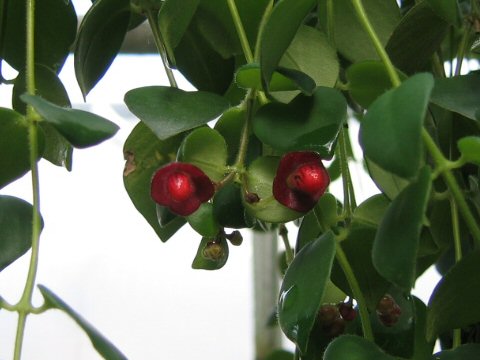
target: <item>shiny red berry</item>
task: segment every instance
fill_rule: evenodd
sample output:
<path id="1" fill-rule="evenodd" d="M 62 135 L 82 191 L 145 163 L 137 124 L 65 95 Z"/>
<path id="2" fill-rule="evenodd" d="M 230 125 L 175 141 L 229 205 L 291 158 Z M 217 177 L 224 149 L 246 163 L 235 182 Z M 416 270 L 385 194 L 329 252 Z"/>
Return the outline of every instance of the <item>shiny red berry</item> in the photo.
<path id="1" fill-rule="evenodd" d="M 284 155 L 280 161 L 273 184 L 273 194 L 276 200 L 288 208 L 301 212 L 306 212 L 312 209 L 318 200 L 324 193 L 330 183 L 330 179 L 327 171 L 323 165 L 320 155 L 314 152 L 304 151 L 298 152 L 291 152 Z"/>
<path id="2" fill-rule="evenodd" d="M 154 201 L 163 206 L 167 207 L 174 213 L 181 216 L 187 216 L 193 213 L 200 207 L 201 203 L 208 201 L 213 195 L 215 190 L 212 182 L 202 170 L 192 164 L 175 162 L 167 165 L 157 170 L 152 179 L 151 186 L 151 196 Z"/>
<path id="3" fill-rule="evenodd" d="M 338 307 L 339 309 L 340 314 L 344 320 L 348 321 L 352 321 L 356 318 L 357 314 L 357 311 L 354 309 L 352 304 L 346 303 L 340 303 Z"/>

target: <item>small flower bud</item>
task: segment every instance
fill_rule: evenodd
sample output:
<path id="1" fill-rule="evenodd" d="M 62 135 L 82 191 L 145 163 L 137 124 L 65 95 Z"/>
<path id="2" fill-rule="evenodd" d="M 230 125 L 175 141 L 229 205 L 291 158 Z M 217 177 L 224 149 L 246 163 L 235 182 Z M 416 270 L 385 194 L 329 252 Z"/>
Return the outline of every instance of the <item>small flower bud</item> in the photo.
<path id="1" fill-rule="evenodd" d="M 240 232 L 236 230 L 229 234 L 225 235 L 226 238 L 230 241 L 232 245 L 237 246 L 241 245 L 243 241 L 243 238 Z"/>

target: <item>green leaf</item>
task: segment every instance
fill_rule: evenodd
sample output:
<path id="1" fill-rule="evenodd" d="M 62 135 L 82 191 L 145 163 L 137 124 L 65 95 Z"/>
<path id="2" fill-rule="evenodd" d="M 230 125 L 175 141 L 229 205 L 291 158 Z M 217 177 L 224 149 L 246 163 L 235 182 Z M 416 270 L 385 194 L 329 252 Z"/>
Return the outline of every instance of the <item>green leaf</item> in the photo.
<path id="1" fill-rule="evenodd" d="M 375 311 L 377 305 L 379 300 L 385 293 L 391 284 L 380 275 L 373 265 L 372 260 L 372 249 L 375 236 L 376 228 L 371 226 L 366 226 L 362 224 L 354 222 L 352 225 L 351 230 L 347 238 L 340 243 L 351 266 L 364 296 L 368 307 L 371 311 Z M 351 297 L 353 293 L 343 271 L 338 262 L 334 262 L 332 273 L 332 282 Z"/>
<path id="2" fill-rule="evenodd" d="M 119 129 L 117 125 L 104 118 L 92 113 L 80 110 L 60 107 L 49 102 L 40 97 L 24 94 L 20 98 L 28 104 L 32 105 L 44 120 L 50 124 L 72 144 L 75 148 L 83 148 L 96 145 L 112 137 Z"/>
<path id="3" fill-rule="evenodd" d="M 452 329 L 461 328 L 480 321 L 480 308 L 478 305 L 478 299 L 480 296 L 480 277 L 475 275 L 479 274 L 480 252 L 476 251 L 465 257 L 446 273 L 434 289 L 428 305 L 427 320 L 427 339 L 434 340 L 436 336 L 444 332 Z"/>
<path id="4" fill-rule="evenodd" d="M 228 156 L 227 164 L 234 164 L 238 154 L 242 130 L 246 120 L 246 113 L 244 107 L 233 107 L 224 112 L 215 125 L 215 129 L 223 136 L 227 144 Z M 248 142 L 248 147 L 245 162 L 248 165 L 254 160 L 262 154 L 262 144 L 254 134 L 250 134 Z"/>
<path id="5" fill-rule="evenodd" d="M 388 280 L 405 290 L 409 291 L 413 285 L 415 278 L 416 258 L 422 225 L 430 193 L 431 183 L 430 168 L 424 167 L 420 172 L 417 180 L 408 185 L 390 204 L 380 225 L 375 238 L 372 255 L 373 259 L 373 263 L 378 272 Z"/>
<path id="6" fill-rule="evenodd" d="M 287 270 L 281 286 L 278 308 L 279 323 L 285 335 L 297 345 L 301 352 L 305 352 L 307 348 L 309 336 L 314 324 L 316 316 L 321 304 L 326 284 L 329 278 L 332 265 L 335 253 L 335 240 L 334 236 L 330 231 L 319 238 L 305 245 L 295 257 Z"/>
<path id="7" fill-rule="evenodd" d="M 275 350 L 266 357 L 265 360 L 289 360 L 293 359 L 294 355 L 294 354 L 285 350 Z"/>
<path id="8" fill-rule="evenodd" d="M 132 113 L 138 117 L 156 134 L 159 139 L 164 140 L 172 136 L 205 124 L 222 114 L 222 112 L 228 108 L 228 102 L 221 96 L 211 93 L 200 91 L 188 92 L 175 88 L 159 86 L 152 86 L 134 89 L 127 92 L 125 96 L 125 102 Z"/>
<path id="9" fill-rule="evenodd" d="M 187 217 L 187 220 L 191 227 L 198 233 L 203 236 L 212 238 L 216 236 L 220 229 L 219 225 L 216 220 L 214 216 L 213 207 L 212 203 L 203 203 L 195 212 Z"/>
<path id="10" fill-rule="evenodd" d="M 378 59 L 378 56 L 369 37 L 360 23 L 350 0 L 334 0 L 334 7 L 333 25 L 334 41 L 339 52 L 352 63 L 364 60 L 373 59 Z M 386 44 L 391 34 L 400 20 L 400 12 L 397 4 L 395 0 L 361 0 L 367 16 L 372 24 L 374 31 L 378 36 L 382 45 Z M 319 24 L 327 24 L 326 0 L 319 0 Z"/>
<path id="11" fill-rule="evenodd" d="M 418 298 L 413 296 L 415 313 L 415 319 L 414 317 L 415 327 L 415 332 L 414 353 L 412 357 L 413 360 L 428 359 L 431 355 L 433 351 L 435 345 L 435 341 L 431 341 L 427 340 L 426 335 L 427 308 L 427 306 Z"/>
<path id="12" fill-rule="evenodd" d="M 386 68 L 382 62 L 370 60 L 368 61 L 364 61 L 353 64 L 347 69 L 346 74 L 348 82 L 348 88 L 351 95 L 363 108 L 368 108 L 375 99 L 392 87 L 392 84 Z M 403 79 L 407 78 L 403 74 L 397 71 L 398 75 Z"/>
<path id="13" fill-rule="evenodd" d="M 212 258 L 207 256 L 208 248 L 215 239 L 213 238 L 203 237 L 198 249 L 195 259 L 193 260 L 192 267 L 194 269 L 213 270 L 217 270 L 223 267 L 227 263 L 229 253 L 229 249 L 227 241 L 223 239 L 219 242 L 215 241 L 219 246 L 218 251 L 220 252 L 217 258 Z"/>
<path id="14" fill-rule="evenodd" d="M 79 29 L 74 51 L 74 58 L 75 72 L 77 80 L 83 95 L 85 97 L 104 75 L 113 61 L 119 51 L 129 25 L 130 19 L 130 0 L 96 0 L 85 15 Z"/>
<path id="15" fill-rule="evenodd" d="M 432 360 L 460 360 L 473 359 L 480 358 L 480 344 L 469 343 L 471 344 L 465 344 L 458 347 L 452 350 L 445 350 L 437 353 L 432 356 Z"/>
<path id="16" fill-rule="evenodd" d="M 32 226 L 33 208 L 31 204 L 21 199 L 12 196 L 0 195 L 0 272 L 24 254 L 30 249 L 32 240 Z"/>
<path id="17" fill-rule="evenodd" d="M 459 16 L 458 5 L 456 0 L 427 0 L 428 3 L 433 10 L 441 17 L 451 25 L 455 26 L 460 25 Z"/>
<path id="18" fill-rule="evenodd" d="M 28 132 L 28 125 L 26 119 L 20 114 L 12 110 L 0 107 L 0 188 L 21 177 L 30 170 L 30 158 Z M 43 134 L 39 132 L 40 150 L 43 150 Z"/>
<path id="19" fill-rule="evenodd" d="M 91 341 L 93 346 L 102 357 L 107 360 L 125 360 L 128 358 L 123 354 L 106 338 L 100 333 L 93 326 L 77 313 L 59 297 L 43 285 L 37 285 L 44 298 L 47 307 L 60 310 L 64 312 L 77 323 L 78 326 L 84 331 Z"/>
<path id="20" fill-rule="evenodd" d="M 268 85 L 275 70 L 285 52 L 294 38 L 297 31 L 305 18 L 316 4 L 316 0 L 280 0 L 274 7 L 265 25 L 261 34 L 260 47 L 260 63 L 262 75 L 263 87 L 268 90 Z"/>
<path id="21" fill-rule="evenodd" d="M 381 96 L 371 105 L 361 123 L 360 136 L 360 142 L 366 156 L 384 169 L 401 177 L 410 178 L 415 176 L 421 163 L 423 151 L 421 134 L 424 117 L 427 109 L 430 93 L 433 87 L 433 78 L 431 74 L 423 73 L 410 78 L 397 88 L 388 91 Z"/>
<path id="22" fill-rule="evenodd" d="M 123 177 L 125 188 L 134 205 L 151 226 L 162 241 L 167 241 L 180 228 L 186 223 L 183 217 L 175 216 L 164 224 L 159 224 L 157 217 L 156 203 L 151 199 L 150 192 L 151 180 L 156 170 L 162 166 L 170 162 L 175 160 L 177 150 L 182 140 L 182 136 L 177 136 L 163 141 L 159 140 L 145 124 L 139 123 L 133 130 L 125 142 L 123 150 L 126 161 Z"/>
<path id="23" fill-rule="evenodd" d="M 352 335 L 343 335 L 333 340 L 328 346 L 324 355 L 324 360 L 395 360 L 395 357 L 389 355 L 384 352 L 372 342 L 358 336 Z"/>
<path id="24" fill-rule="evenodd" d="M 35 51 L 34 56 L 36 64 L 42 64 L 57 72 L 61 69 L 69 53 L 71 46 L 75 40 L 77 25 L 77 17 L 72 2 L 66 2 L 62 0 L 38 0 L 35 4 Z M 14 68 L 19 71 L 23 70 L 26 66 L 26 9 L 25 2 L 21 1 L 6 1 L 6 14 L 9 14 L 5 17 L 3 45 L 0 49 L 0 57 L 6 61 Z"/>
<path id="25" fill-rule="evenodd" d="M 299 28 L 295 36 L 280 61 L 279 66 L 300 71 L 312 78 L 317 86 L 334 87 L 338 77 L 339 71 L 339 63 L 335 49 L 330 44 L 325 34 L 314 28 L 302 24 Z M 272 87 L 269 91 L 275 91 Z"/>
<path id="26" fill-rule="evenodd" d="M 320 86 L 311 97 L 299 95 L 289 104 L 271 103 L 262 106 L 255 115 L 253 121 L 253 131 L 262 142 L 280 151 L 309 150 L 317 151 L 325 158 L 333 157 L 334 146 L 339 131 L 346 118 L 346 100 L 337 90 Z"/>
<path id="27" fill-rule="evenodd" d="M 200 168 L 212 181 L 217 182 L 223 179 L 226 173 L 227 147 L 224 139 L 219 132 L 208 127 L 202 127 L 194 130 L 185 137 L 179 149 L 177 157 L 178 161 L 190 163 Z"/>
<path id="28" fill-rule="evenodd" d="M 165 0 L 163 3 L 158 14 L 158 23 L 164 42 L 166 48 L 169 55 L 170 61 L 175 61 L 172 57 L 173 51 L 178 45 L 183 36 L 187 30 L 190 23 L 201 0 Z"/>
<path id="29" fill-rule="evenodd" d="M 480 137 L 473 136 L 469 136 L 463 138 L 458 141 L 458 147 L 463 157 L 466 161 L 474 163 L 480 166 Z"/>
<path id="30" fill-rule="evenodd" d="M 386 46 L 387 52 L 395 66 L 402 71 L 408 74 L 426 70 L 432 56 L 438 49 L 448 30 L 449 24 L 442 18 L 436 14 L 430 6 L 428 1 L 422 1 L 415 5 L 402 19 L 392 34 Z"/>
<path id="31" fill-rule="evenodd" d="M 248 203 L 243 196 L 244 206 L 249 214 L 261 220 L 274 223 L 287 222 L 301 217 L 302 213 L 294 211 L 282 205 L 273 197 L 272 190 L 272 185 L 279 162 L 279 157 L 260 157 L 253 161 L 249 167 L 246 176 L 246 191 L 257 195 L 260 200 L 256 202 Z"/>
<path id="32" fill-rule="evenodd" d="M 370 197 L 360 204 L 355 210 L 353 215 L 353 219 L 356 223 L 377 228 L 383 218 L 383 217 L 390 202 L 387 197 L 382 194 L 378 194 Z"/>
<path id="33" fill-rule="evenodd" d="M 253 226 L 245 211 L 246 211 L 242 202 L 243 196 L 242 190 L 240 186 L 234 183 L 231 183 L 224 186 L 217 191 L 213 199 L 213 213 L 215 218 L 219 224 L 225 227 L 238 229 Z"/>
<path id="34" fill-rule="evenodd" d="M 385 170 L 376 164 L 371 160 L 365 157 L 365 161 L 367 168 L 368 172 L 375 184 L 382 193 L 388 197 L 388 199 L 392 200 L 408 185 L 409 181 L 392 173 Z"/>
<path id="35" fill-rule="evenodd" d="M 337 200 L 335 196 L 329 193 L 324 193 L 318 201 L 314 208 L 314 212 L 316 217 L 318 221 L 321 225 L 323 229 L 329 229 L 333 227 L 337 226 L 338 219 L 337 206 L 338 208 Z"/>
<path id="36" fill-rule="evenodd" d="M 298 251 L 302 248 L 308 243 L 319 237 L 322 232 L 322 229 L 317 219 L 317 216 L 314 211 L 308 213 L 302 218 L 300 226 L 298 230 L 296 242 L 296 251 Z"/>
<path id="37" fill-rule="evenodd" d="M 181 41 L 175 50 L 174 54 L 177 68 L 192 85 L 197 89 L 201 91 L 207 91 L 223 95 L 226 92 L 233 80 L 235 61 L 233 57 L 225 59 L 217 52 L 211 46 L 200 32 L 198 21 L 193 19 L 187 31 L 184 35 Z"/>
<path id="38" fill-rule="evenodd" d="M 477 112 L 480 111 L 480 105 L 478 99 L 478 94 L 480 91 L 480 73 L 477 71 L 466 75 L 447 78 L 435 79 L 435 85 L 432 92 L 431 98 L 431 102 L 443 108 L 460 114 L 470 119 L 477 120 L 478 118 Z"/>
<path id="39" fill-rule="evenodd" d="M 35 69 L 35 78 L 36 94 L 49 101 L 57 105 L 64 107 L 72 107 L 65 88 L 55 72 L 43 65 L 36 64 Z M 43 157 L 52 163 L 58 166 L 64 166 L 69 172 L 72 168 L 72 157 L 73 149 L 69 142 L 53 127 L 46 123 L 40 123 L 45 136 L 45 148 L 43 153 Z M 22 70 L 17 77 L 13 88 L 12 103 L 14 109 L 22 114 L 26 114 L 26 105 L 19 97 L 27 91 L 26 86 L 26 72 Z"/>
<path id="40" fill-rule="evenodd" d="M 297 70 L 282 68 L 277 68 L 277 70 L 273 72 L 268 88 L 272 91 L 287 91 L 300 90 L 306 94 L 311 94 L 316 86 L 314 81 L 309 76 L 302 72 Z M 258 64 L 252 63 L 240 67 L 237 71 L 235 80 L 238 86 L 247 89 L 255 89 L 263 91 L 261 79 L 260 68 Z"/>

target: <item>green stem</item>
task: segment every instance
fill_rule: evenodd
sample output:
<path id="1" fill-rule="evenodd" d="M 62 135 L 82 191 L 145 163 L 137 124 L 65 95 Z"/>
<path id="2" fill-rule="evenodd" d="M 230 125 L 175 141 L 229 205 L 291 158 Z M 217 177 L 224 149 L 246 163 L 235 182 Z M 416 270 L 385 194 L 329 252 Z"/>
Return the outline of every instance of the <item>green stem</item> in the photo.
<path id="1" fill-rule="evenodd" d="M 238 36 L 246 59 L 248 63 L 253 63 L 254 59 L 242 22 L 237 8 L 234 0 L 227 0 L 227 2 L 234 24 Z"/>
<path id="2" fill-rule="evenodd" d="M 340 167 L 342 176 L 343 188 L 344 210 L 346 219 L 349 220 L 352 215 L 352 211 L 350 203 L 350 196 L 349 189 L 350 191 L 349 180 L 349 175 L 348 160 L 346 151 L 345 140 L 345 136 L 342 128 L 339 134 L 339 144 L 338 142 L 339 150 L 339 155 Z"/>
<path id="3" fill-rule="evenodd" d="M 346 277 L 350 287 L 353 293 L 353 297 L 356 299 L 359 311 L 364 338 L 373 342 L 374 340 L 373 332 L 372 327 L 370 320 L 370 316 L 366 305 L 366 301 L 357 280 L 344 251 L 341 246 L 341 243 L 337 241 L 336 252 L 336 258 L 340 265 Z"/>
<path id="4" fill-rule="evenodd" d="M 287 265 L 290 265 L 293 260 L 294 256 L 294 252 L 290 244 L 288 237 L 288 231 L 285 225 L 283 224 L 282 223 L 279 227 L 279 234 L 282 239 L 283 242 L 285 247 L 285 254 Z"/>
<path id="5" fill-rule="evenodd" d="M 30 263 L 25 287 L 21 298 L 16 307 L 19 314 L 15 344 L 14 355 L 14 360 L 20 360 L 27 316 L 33 311 L 33 307 L 31 303 L 33 291 L 35 283 L 38 265 L 41 226 L 40 209 L 40 194 L 38 164 L 37 160 L 39 155 L 38 146 L 38 120 L 37 115 L 31 106 L 27 106 L 27 120 L 29 123 L 29 133 L 30 161 L 32 182 L 33 202 L 32 229 L 32 245 Z M 29 94 L 34 95 L 35 93 L 34 27 L 35 0 L 26 0 L 27 11 L 26 38 L 26 87 Z"/>
<path id="6" fill-rule="evenodd" d="M 383 46 L 368 18 L 364 8 L 361 0 L 351 0 L 354 8 L 356 12 L 358 18 L 364 29 L 367 33 L 371 40 L 375 48 L 377 53 L 384 64 L 385 65 L 393 86 L 395 87 L 399 86 L 401 82 L 397 72 Z"/>
<path id="7" fill-rule="evenodd" d="M 459 47 L 457 54 L 457 62 L 456 64 L 454 76 L 457 76 L 461 74 L 461 69 L 462 65 L 468 45 L 471 33 L 471 30 L 473 27 L 471 22 L 468 22 L 468 25 L 465 27 Z"/>
<path id="8" fill-rule="evenodd" d="M 465 222 L 473 237 L 476 248 L 480 248 L 480 229 L 471 211 L 455 178 L 451 171 L 446 164 L 448 161 L 443 155 L 429 134 L 425 129 L 422 129 L 422 136 L 425 144 L 437 167 L 437 168 L 441 169 L 441 174 L 451 193 Z"/>
<path id="9" fill-rule="evenodd" d="M 326 26 L 328 39 L 333 47 L 335 47 L 334 26 L 334 4 L 333 0 L 328 0 L 326 1 L 327 21 Z"/>
<path id="10" fill-rule="evenodd" d="M 163 65 L 171 87 L 178 88 L 178 86 L 174 76 L 173 72 L 168 63 L 168 59 L 167 52 L 165 48 L 164 41 L 158 24 L 157 17 L 157 12 L 153 10 L 149 9 L 146 13 L 148 22 L 153 34 L 154 40 L 158 51 L 162 60 Z"/>
<path id="11" fill-rule="evenodd" d="M 246 109 L 245 120 L 240 139 L 239 148 L 236 161 L 234 167 L 241 170 L 244 166 L 245 159 L 248 148 L 248 143 L 250 132 L 250 127 L 251 121 L 253 114 L 254 103 L 256 95 L 256 91 L 251 90 L 247 96 L 245 103 Z"/>
<path id="12" fill-rule="evenodd" d="M 454 244 L 455 254 L 455 261 L 458 262 L 462 259 L 462 254 L 460 232 L 458 213 L 458 209 L 454 198 L 450 197 L 451 213 L 453 233 Z M 453 341 L 452 348 L 454 349 L 460 346 L 462 341 L 461 338 L 461 329 L 453 329 Z"/>

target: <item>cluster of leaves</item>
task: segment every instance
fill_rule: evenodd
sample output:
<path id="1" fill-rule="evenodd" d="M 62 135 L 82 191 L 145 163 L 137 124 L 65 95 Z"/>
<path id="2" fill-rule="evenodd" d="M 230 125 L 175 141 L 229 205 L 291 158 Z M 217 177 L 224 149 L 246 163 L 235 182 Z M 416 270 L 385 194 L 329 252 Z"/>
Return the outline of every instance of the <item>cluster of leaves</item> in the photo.
<path id="1" fill-rule="evenodd" d="M 459 359 L 479 357 L 480 345 L 469 344 L 480 317 L 477 305 L 480 234 L 480 191 L 479 187 L 480 139 L 479 73 L 460 75 L 459 68 L 446 75 L 443 64 L 475 57 L 475 46 L 469 50 L 480 16 L 478 0 L 407 1 L 383 0 L 96 0 L 77 31 L 73 7 L 62 0 L 37 0 L 35 67 L 37 95 L 24 94 L 28 77 L 24 50 L 17 46 L 25 42 L 25 11 L 18 1 L 6 1 L 0 21 L 0 57 L 20 72 L 14 84 L 13 109 L 1 109 L 0 155 L 2 187 L 30 170 L 28 130 L 30 117 L 25 118 L 25 103 L 35 109 L 42 131 L 39 136 L 40 157 L 71 169 L 71 149 L 94 145 L 114 134 L 116 126 L 94 115 L 67 108 L 69 100 L 57 75 L 74 40 L 75 72 L 84 97 L 98 83 L 119 51 L 126 33 L 147 19 L 172 86 L 155 86 L 133 89 L 124 96 L 128 108 L 141 120 L 125 142 L 124 185 L 134 205 L 164 242 L 188 222 L 201 239 L 192 267 L 211 270 L 222 268 L 228 259 L 229 243 L 239 245 L 239 229 L 274 230 L 293 220 L 299 225 L 294 255 L 284 274 L 278 302 L 278 323 L 297 348 L 297 359 L 431 359 L 435 341 L 441 338 L 443 349 L 434 359 Z M 341 178 L 345 187 L 342 201 L 327 193 L 306 210 L 297 211 L 280 203 L 271 190 L 283 155 L 312 152 L 332 162 L 328 170 L 332 179 Z M 196 211 L 178 214 L 152 200 L 152 179 L 157 171 L 173 164 L 199 169 L 214 185 Z M 31 246 L 24 225 L 31 220 L 31 206 L 19 199 L 0 198 L 0 266 L 8 266 Z M 347 122 L 360 121 L 359 142 L 365 155 L 361 160 L 381 192 L 357 206 L 348 164 L 352 157 Z M 351 317 L 340 333 L 327 331 L 319 316 L 327 303 L 342 303 L 347 296 L 356 301 L 359 316 Z M 87 331 L 98 351 L 107 358 L 124 357 L 50 290 L 41 287 L 47 306 L 65 310 Z M 442 276 L 427 305 L 410 293 L 418 276 L 434 264 Z M 178 89 L 171 68 L 179 70 L 198 90 L 189 92 Z M 286 352 L 275 352 L 270 359 L 284 359 Z M 384 298 L 391 299 L 392 309 L 384 310 Z M 187 189 L 178 199 L 195 192 Z"/>

